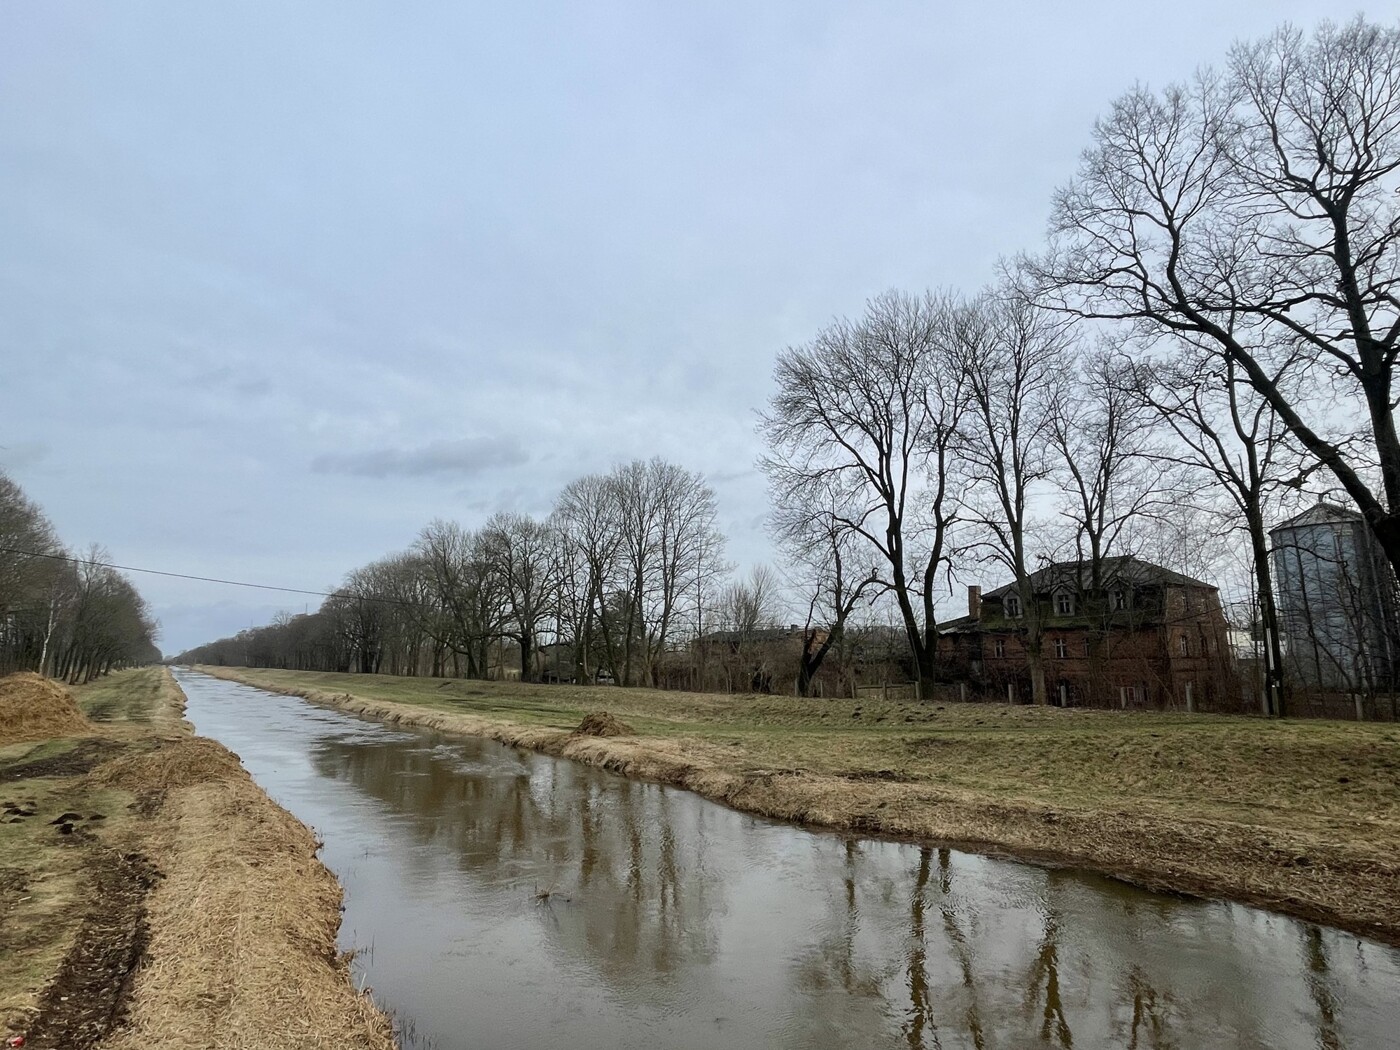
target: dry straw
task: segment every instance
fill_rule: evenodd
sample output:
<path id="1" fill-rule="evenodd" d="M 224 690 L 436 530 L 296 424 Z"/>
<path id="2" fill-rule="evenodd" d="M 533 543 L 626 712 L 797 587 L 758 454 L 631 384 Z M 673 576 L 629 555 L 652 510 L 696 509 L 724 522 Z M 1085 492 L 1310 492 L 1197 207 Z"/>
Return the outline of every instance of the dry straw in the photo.
<path id="1" fill-rule="evenodd" d="M 93 733 L 93 727 L 84 716 L 68 691 L 53 681 L 32 672 L 19 672 L 0 679 L 0 746 L 22 742 Z"/>
<path id="2" fill-rule="evenodd" d="M 165 798 L 146 848 L 164 875 L 148 901 L 149 945 L 135 980 L 127 1022 L 104 1041 L 106 1050 L 288 1048 L 356 1048 L 390 1050 L 394 1045 L 389 1021 L 367 993 L 354 990 L 336 943 L 341 901 L 341 887 L 315 856 L 318 846 L 311 832 L 268 798 L 229 751 L 206 738 L 170 738 L 148 753 L 120 757 L 93 771 L 94 781 Z"/>

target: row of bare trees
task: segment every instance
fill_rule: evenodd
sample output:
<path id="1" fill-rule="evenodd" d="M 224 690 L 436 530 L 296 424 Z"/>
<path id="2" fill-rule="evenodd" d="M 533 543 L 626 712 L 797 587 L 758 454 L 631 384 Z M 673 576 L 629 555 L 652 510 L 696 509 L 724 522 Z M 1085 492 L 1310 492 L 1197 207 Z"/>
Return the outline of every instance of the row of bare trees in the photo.
<path id="1" fill-rule="evenodd" d="M 723 538 L 716 528 L 715 495 L 702 476 L 656 458 L 620 466 L 607 473 L 578 478 L 562 491 L 551 514 L 542 520 L 515 513 L 498 513 L 477 531 L 442 519 L 426 526 L 409 549 L 354 570 L 314 616 L 284 617 L 272 625 L 202 646 L 176 658 L 183 662 L 236 663 L 331 670 L 486 677 L 499 672 L 500 653 L 509 652 L 525 681 L 545 673 L 587 682 L 603 678 L 626 684 L 655 683 L 659 659 L 676 641 L 702 631 L 729 567 L 723 562 Z"/>
<path id="2" fill-rule="evenodd" d="M 787 349 L 778 357 L 775 392 L 760 425 L 771 452 L 762 460 L 774 490 L 774 529 L 788 556 L 803 567 L 810 594 L 809 631 L 818 623 L 828 648 L 861 602 L 887 602 L 897 610 L 921 683 L 939 678 L 938 610 L 953 573 L 979 563 L 1017 586 L 1021 596 L 1033 687 L 1042 703 L 1046 692 L 1041 662 L 1042 623 L 1030 588 L 1038 552 L 1075 552 L 1097 580 L 1106 561 L 1134 539 L 1143 546 L 1155 504 L 1165 499 L 1170 472 L 1150 461 L 1156 452 L 1143 425 L 1144 406 L 1131 393 L 1131 369 L 1107 353 L 1082 348 L 1074 328 L 1009 284 L 966 300 L 953 295 L 887 293 L 870 302 L 861 319 L 836 321 L 806 345 Z"/>
<path id="3" fill-rule="evenodd" d="M 154 643 L 158 629 L 144 601 L 124 575 L 106 566 L 107 554 L 98 546 L 75 558 L 61 543 L 49 520 L 12 479 L 0 472 L 0 674 L 29 669 L 80 684 L 120 667 L 158 661 L 160 654 Z"/>
<path id="4" fill-rule="evenodd" d="M 1393 376 L 1400 335 L 1396 240 L 1400 237 L 1400 29 L 1357 19 L 1343 27 L 1325 24 L 1309 37 L 1290 27 L 1232 50 L 1224 70 L 1204 70 L 1188 85 L 1130 91 L 1098 122 L 1076 178 L 1055 197 L 1050 244 L 1008 264 L 998 285 L 975 296 L 886 294 L 870 303 L 862 319 L 837 321 L 813 340 L 779 355 L 776 391 L 761 424 L 775 499 L 774 533 L 806 572 L 815 620 L 836 632 L 862 598 L 887 599 L 897 607 L 920 679 L 934 676 L 938 579 L 975 563 L 993 566 L 1020 591 L 1035 699 L 1045 701 L 1040 625 L 1027 583 L 1038 556 L 1071 557 L 1087 566 L 1096 589 L 1099 569 L 1113 552 L 1152 552 L 1183 569 L 1216 539 L 1239 539 L 1251 582 L 1244 620 L 1261 637 L 1267 705 L 1282 711 L 1282 664 L 1267 526 L 1306 497 L 1336 494 L 1362 512 L 1394 572 L 1400 568 L 1400 442 L 1394 422 Z"/>

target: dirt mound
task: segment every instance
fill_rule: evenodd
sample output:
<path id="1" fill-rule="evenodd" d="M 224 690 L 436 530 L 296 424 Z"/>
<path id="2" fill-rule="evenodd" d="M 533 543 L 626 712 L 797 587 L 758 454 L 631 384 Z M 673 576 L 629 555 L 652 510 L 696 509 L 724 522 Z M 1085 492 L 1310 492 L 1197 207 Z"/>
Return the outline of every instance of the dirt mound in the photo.
<path id="1" fill-rule="evenodd" d="M 633 735 L 635 730 L 605 710 L 588 714 L 574 731 L 575 735 L 580 735 L 602 737 L 614 737 L 624 735 Z"/>
<path id="2" fill-rule="evenodd" d="M 94 730 L 67 690 L 49 679 L 32 672 L 19 672 L 0 679 L 0 746 L 21 742 L 90 733 Z"/>
<path id="3" fill-rule="evenodd" d="M 178 739 L 166 739 L 154 750 L 120 757 L 105 763 L 93 771 L 90 778 L 97 784 L 118 787 L 135 793 L 160 792 L 236 776 L 241 770 L 237 757 L 215 742 L 205 738 L 194 737 Z"/>

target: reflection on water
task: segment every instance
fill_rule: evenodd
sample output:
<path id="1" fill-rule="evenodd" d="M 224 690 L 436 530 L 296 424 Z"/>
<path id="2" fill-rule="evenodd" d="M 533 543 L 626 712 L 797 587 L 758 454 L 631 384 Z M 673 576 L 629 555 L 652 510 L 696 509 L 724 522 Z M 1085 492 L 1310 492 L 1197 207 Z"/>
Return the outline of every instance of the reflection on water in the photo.
<path id="1" fill-rule="evenodd" d="M 181 673 L 195 727 L 230 746 L 271 794 L 325 838 L 324 858 L 347 888 L 344 946 L 364 949 L 356 965 L 387 1007 L 413 1024 L 413 1045 L 436 1048 L 897 1047 L 922 1048 L 1366 1048 L 1388 1046 L 1400 1022 L 1400 953 L 1357 938 L 1239 906 L 1181 900 L 1143 893 L 1106 880 L 918 846 L 816 834 L 743 816 L 676 789 L 617 778 L 586 767 L 476 741 L 386 727 L 232 683 Z"/>

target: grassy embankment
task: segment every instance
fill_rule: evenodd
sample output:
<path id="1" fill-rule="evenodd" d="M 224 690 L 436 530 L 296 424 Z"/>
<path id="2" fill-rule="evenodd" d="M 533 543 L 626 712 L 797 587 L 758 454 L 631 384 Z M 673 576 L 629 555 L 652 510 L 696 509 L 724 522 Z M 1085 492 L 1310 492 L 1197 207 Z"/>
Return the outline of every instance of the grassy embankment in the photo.
<path id="1" fill-rule="evenodd" d="M 1400 944 L 1400 725 L 1046 709 L 1001 705 L 825 700 L 201 667 L 206 671 L 380 718 L 478 735 L 682 786 L 751 813 L 864 833 L 932 840 L 1027 859 L 1080 866 L 1152 888 L 1240 900 Z M 570 734 L 585 714 L 605 708 L 631 725 L 637 735 L 603 739 Z"/>
<path id="2" fill-rule="evenodd" d="M 355 995 L 335 946 L 340 887 L 314 856 L 317 846 L 311 833 L 268 799 L 225 748 L 194 735 L 182 718 L 183 696 L 166 669 L 126 671 L 75 691 L 77 711 L 63 692 L 33 675 L 20 692 L 0 678 L 9 706 L 0 705 L 0 1018 L 5 1034 L 24 1034 L 27 1047 L 231 1047 L 392 1046 L 387 1021 L 366 997 Z M 43 708 L 64 709 L 63 717 L 45 720 Z"/>

